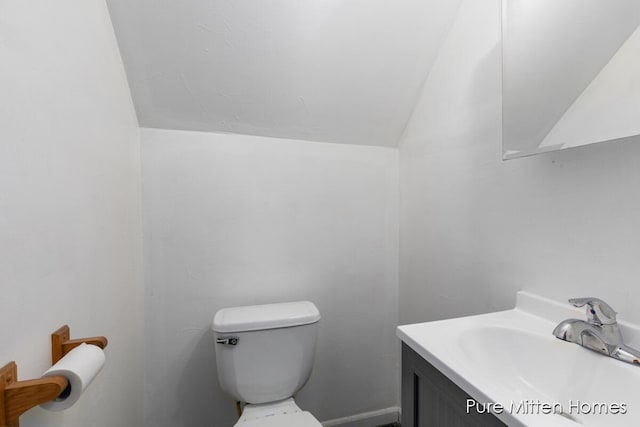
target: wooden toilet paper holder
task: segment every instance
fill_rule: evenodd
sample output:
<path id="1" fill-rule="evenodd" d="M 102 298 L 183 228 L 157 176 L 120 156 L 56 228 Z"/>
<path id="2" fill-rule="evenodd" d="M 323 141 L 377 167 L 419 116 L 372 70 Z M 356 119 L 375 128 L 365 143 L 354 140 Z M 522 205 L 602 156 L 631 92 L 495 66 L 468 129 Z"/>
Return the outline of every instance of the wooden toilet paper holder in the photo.
<path id="1" fill-rule="evenodd" d="M 17 365 L 13 360 L 0 369 L 0 427 L 19 427 L 19 417 L 29 409 L 52 400 L 59 396 L 68 387 L 68 380 L 62 376 L 55 376 L 30 380 L 18 381 Z M 83 343 L 92 344 L 104 349 L 109 341 L 103 336 L 69 340 L 70 330 L 67 324 L 51 334 L 52 350 L 52 359 L 53 365 L 75 347 Z"/>
<path id="2" fill-rule="evenodd" d="M 69 352 L 76 347 L 84 343 L 99 346 L 102 350 L 107 346 L 108 342 L 107 338 L 103 336 L 90 337 L 70 340 L 70 329 L 68 325 L 64 325 L 51 334 L 52 354 L 52 366 L 56 363 Z"/>

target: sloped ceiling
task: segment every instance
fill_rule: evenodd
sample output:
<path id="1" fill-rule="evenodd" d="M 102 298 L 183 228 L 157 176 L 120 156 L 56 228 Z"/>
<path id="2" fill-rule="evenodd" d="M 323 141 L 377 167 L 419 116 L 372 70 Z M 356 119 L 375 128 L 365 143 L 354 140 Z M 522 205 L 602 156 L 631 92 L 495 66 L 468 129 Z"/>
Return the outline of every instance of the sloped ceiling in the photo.
<path id="1" fill-rule="evenodd" d="M 461 0 L 107 0 L 121 50 L 140 124 L 144 127 L 237 133 L 328 142 L 396 146 L 412 111 L 423 83 L 454 18 Z"/>

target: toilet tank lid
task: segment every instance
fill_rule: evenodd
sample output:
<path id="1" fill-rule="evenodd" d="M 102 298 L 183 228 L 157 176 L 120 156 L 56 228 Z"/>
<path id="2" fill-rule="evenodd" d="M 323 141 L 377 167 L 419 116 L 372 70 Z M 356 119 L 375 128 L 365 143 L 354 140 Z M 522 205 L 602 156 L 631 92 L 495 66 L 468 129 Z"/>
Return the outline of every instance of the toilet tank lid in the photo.
<path id="1" fill-rule="evenodd" d="M 214 317 L 212 327 L 214 331 L 223 333 L 262 330 L 297 326 L 314 323 L 320 321 L 320 314 L 317 308 L 312 302 L 306 301 L 271 304 L 225 308 L 218 311 Z"/>

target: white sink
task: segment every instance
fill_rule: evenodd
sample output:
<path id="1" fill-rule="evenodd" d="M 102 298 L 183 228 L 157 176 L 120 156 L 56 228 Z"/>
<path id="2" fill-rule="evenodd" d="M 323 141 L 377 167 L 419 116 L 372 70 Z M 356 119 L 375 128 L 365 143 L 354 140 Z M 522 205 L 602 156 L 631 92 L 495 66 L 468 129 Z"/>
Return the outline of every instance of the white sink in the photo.
<path id="1" fill-rule="evenodd" d="M 476 316 L 401 326 L 397 329 L 397 335 L 409 346 L 480 403 L 500 403 L 504 408 L 504 412 L 491 411 L 508 426 L 640 426 L 640 368 L 588 350 L 580 346 L 557 339 L 551 334 L 555 325 L 566 318 L 584 318 L 584 311 L 524 292 L 519 292 L 516 309 Z M 640 328 L 619 321 L 626 343 L 638 347 Z M 545 410 L 541 404 L 548 404 L 553 410 Z"/>

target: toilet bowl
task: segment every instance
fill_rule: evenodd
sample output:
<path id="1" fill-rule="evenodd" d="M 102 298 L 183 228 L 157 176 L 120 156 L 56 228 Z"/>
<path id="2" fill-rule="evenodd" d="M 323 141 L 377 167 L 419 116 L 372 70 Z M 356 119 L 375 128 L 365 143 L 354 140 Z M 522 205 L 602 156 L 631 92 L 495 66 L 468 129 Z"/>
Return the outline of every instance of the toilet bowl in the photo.
<path id="1" fill-rule="evenodd" d="M 304 386 L 309 378 L 313 365 L 317 334 L 317 327 L 320 317 L 317 307 L 308 301 L 225 308 L 218 311 L 214 318 L 212 327 L 215 337 L 216 364 L 221 388 L 236 401 L 246 403 L 236 427 L 320 427 L 321 425 L 312 414 L 299 408 L 293 398 L 294 394 Z"/>

